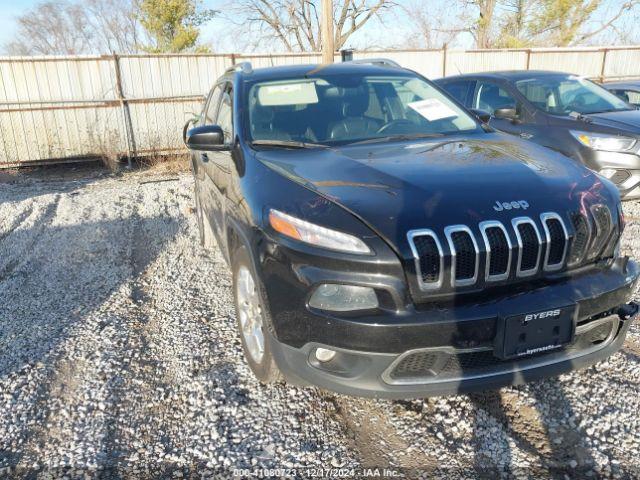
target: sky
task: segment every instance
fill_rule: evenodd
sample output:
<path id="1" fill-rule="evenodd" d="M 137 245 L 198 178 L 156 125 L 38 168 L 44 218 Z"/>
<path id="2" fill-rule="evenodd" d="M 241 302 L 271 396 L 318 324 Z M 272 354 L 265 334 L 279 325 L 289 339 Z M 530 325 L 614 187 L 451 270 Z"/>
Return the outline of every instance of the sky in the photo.
<path id="1" fill-rule="evenodd" d="M 0 0 L 0 47 L 5 44 L 11 41 L 16 29 L 15 18 L 30 9 L 37 4 L 44 0 Z M 224 41 L 222 33 L 226 31 L 227 20 L 221 17 L 217 17 L 202 27 L 202 39 L 206 42 L 211 43 L 216 51 L 233 51 L 232 44 Z M 204 0 L 203 5 L 207 8 L 222 10 L 224 6 L 229 4 L 228 0 Z M 392 38 L 395 35 L 393 26 L 387 25 L 387 35 Z M 365 31 L 358 33 L 362 38 L 373 33 Z M 354 41 L 358 41 L 358 36 L 356 36 Z"/>
<path id="2" fill-rule="evenodd" d="M 372 23 L 353 36 L 351 41 L 356 47 L 360 44 L 369 44 L 387 46 L 393 46 L 395 38 L 399 38 L 407 31 L 405 14 L 396 9 L 394 14 L 390 16 L 383 26 Z M 12 39 L 16 29 L 15 18 L 43 0 L 0 0 L 0 48 Z M 227 19 L 218 17 L 202 27 L 202 40 L 212 45 L 215 51 L 222 52 L 229 52 L 234 50 L 234 42 L 224 40 L 224 33 L 228 31 Z M 605 17 L 623 0 L 604 0 L 594 20 L 598 21 L 597 16 Z M 225 5 L 229 5 L 229 0 L 203 0 L 206 8 L 222 9 Z M 472 40 L 468 34 L 457 39 L 456 47 L 472 48 Z M 451 0 L 420 0 L 434 4 L 434 10 L 438 10 L 438 6 L 447 8 L 451 4 Z M 266 47 L 263 51 L 269 51 Z"/>
<path id="3" fill-rule="evenodd" d="M 15 31 L 15 17 L 34 5 L 38 2 L 35 0 L 22 0 L 18 1 L 14 0 L 0 0 L 0 46 L 10 41 Z"/>

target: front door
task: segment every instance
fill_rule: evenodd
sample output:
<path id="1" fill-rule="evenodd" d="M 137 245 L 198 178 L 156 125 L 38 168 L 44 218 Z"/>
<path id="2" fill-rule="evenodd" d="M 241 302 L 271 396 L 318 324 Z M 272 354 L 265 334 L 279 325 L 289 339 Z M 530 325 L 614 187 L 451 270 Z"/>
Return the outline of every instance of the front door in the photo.
<path id="1" fill-rule="evenodd" d="M 223 86 L 216 118 L 216 124 L 221 127 L 224 133 L 224 149 L 208 152 L 209 174 L 213 187 L 212 212 L 214 232 L 218 238 L 218 242 L 223 251 L 227 248 L 226 227 L 226 211 L 228 199 L 228 191 L 232 164 L 231 150 L 233 139 L 233 90 L 231 82 L 225 82 Z"/>
<path id="2" fill-rule="evenodd" d="M 527 108 L 510 89 L 509 86 L 485 80 L 480 80 L 477 84 L 472 107 L 487 111 L 493 116 L 488 124 L 497 130 L 514 135 L 527 140 L 537 141 L 537 135 L 539 127 L 535 119 L 535 112 L 530 112 Z M 494 118 L 494 111 L 501 108 L 514 108 L 519 116 L 517 120 L 513 120 L 501 118 Z"/>

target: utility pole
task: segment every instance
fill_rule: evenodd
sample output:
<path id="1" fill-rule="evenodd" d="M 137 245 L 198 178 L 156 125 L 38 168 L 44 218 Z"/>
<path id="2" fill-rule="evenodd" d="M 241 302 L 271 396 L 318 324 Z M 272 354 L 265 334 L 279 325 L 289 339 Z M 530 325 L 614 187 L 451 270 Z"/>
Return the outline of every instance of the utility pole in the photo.
<path id="1" fill-rule="evenodd" d="M 322 61 L 324 64 L 333 63 L 334 59 L 334 40 L 333 17 L 333 0 L 322 0 L 321 34 L 322 48 Z"/>

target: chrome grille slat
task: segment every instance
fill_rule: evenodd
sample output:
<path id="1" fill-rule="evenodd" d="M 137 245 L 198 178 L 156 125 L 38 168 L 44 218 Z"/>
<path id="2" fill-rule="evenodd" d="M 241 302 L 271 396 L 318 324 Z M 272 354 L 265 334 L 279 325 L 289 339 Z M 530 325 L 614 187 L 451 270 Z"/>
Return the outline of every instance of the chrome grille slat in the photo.
<path id="1" fill-rule="evenodd" d="M 555 271 L 561 269 L 564 263 L 567 254 L 569 242 L 569 237 L 568 232 L 563 220 L 558 213 L 548 212 L 540 215 L 540 219 L 542 224 L 545 235 L 547 245 L 545 255 L 543 267 L 545 271 Z M 557 241 L 551 230 L 555 227 L 549 227 L 555 224 L 554 222 L 558 222 L 561 228 L 563 236 L 563 243 L 561 256 L 559 260 L 555 262 L 550 262 L 551 253 L 556 246 Z"/>
<path id="2" fill-rule="evenodd" d="M 443 283 L 444 263 L 444 257 L 442 247 L 437 235 L 431 229 L 421 229 L 407 232 L 410 247 L 415 260 L 416 272 L 419 285 L 422 290 L 432 290 L 441 288 Z M 425 276 L 421 262 L 422 255 L 415 243 L 422 237 L 433 238 L 439 254 L 439 261 L 437 267 L 438 272 L 437 279 L 431 282 L 425 281 Z"/>
<path id="3" fill-rule="evenodd" d="M 606 206 L 599 204 L 591 206 L 590 208 L 594 222 L 594 231 L 587 260 L 593 260 L 602 253 L 608 241 L 614 227 L 611 212 Z"/>
<path id="4" fill-rule="evenodd" d="M 569 257 L 569 266 L 575 266 L 582 262 L 587 254 L 592 234 L 591 226 L 589 221 L 585 216 L 577 212 L 571 216 L 571 223 L 574 231 L 572 248 Z"/>
<path id="5" fill-rule="evenodd" d="M 496 281 L 506 280 L 509 276 L 511 269 L 513 247 L 508 232 L 502 223 L 497 221 L 486 221 L 480 223 L 479 227 L 485 244 L 486 252 L 485 280 L 489 282 Z M 495 228 L 500 229 L 504 236 L 507 245 L 508 253 L 508 257 L 504 273 L 498 274 L 491 274 L 491 270 L 492 260 L 498 252 L 495 251 L 495 244 L 493 249 L 491 243 L 489 236 L 488 231 Z"/>
<path id="6" fill-rule="evenodd" d="M 542 249 L 542 239 L 535 223 L 530 217 L 518 217 L 513 219 L 512 220 L 512 224 L 518 244 L 518 258 L 516 268 L 516 277 L 528 277 L 536 274 L 539 268 Z M 525 235 L 527 230 L 526 228 L 527 224 L 531 226 L 537 239 L 537 247 L 535 264 L 532 267 L 523 269 L 522 267 L 523 259 L 530 252 L 525 252 L 525 248 L 528 248 L 529 244 L 528 238 L 523 238 L 523 231 Z"/>
<path id="7" fill-rule="evenodd" d="M 445 233 L 449 246 L 451 254 L 451 285 L 454 287 L 472 285 L 477 282 L 479 266 L 479 249 L 475 237 L 469 227 L 462 225 L 454 225 L 445 228 Z M 475 258 L 470 260 L 466 258 L 468 252 L 457 252 L 456 244 L 460 247 L 460 243 L 454 236 L 460 233 L 467 235 L 471 242 L 475 253 Z M 458 278 L 458 263 L 462 266 L 462 262 L 467 262 L 472 260 L 473 266 L 473 273 L 470 277 L 466 276 L 462 278 Z M 461 272 L 464 269 L 460 268 Z"/>

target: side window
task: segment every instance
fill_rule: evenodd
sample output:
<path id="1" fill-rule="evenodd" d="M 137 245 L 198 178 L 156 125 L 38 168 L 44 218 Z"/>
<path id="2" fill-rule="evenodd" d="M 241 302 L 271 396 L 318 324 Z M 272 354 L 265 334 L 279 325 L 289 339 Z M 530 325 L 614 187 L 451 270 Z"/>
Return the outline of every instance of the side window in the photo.
<path id="1" fill-rule="evenodd" d="M 231 86 L 227 85 L 222 95 L 217 118 L 217 123 L 222 129 L 224 133 L 224 138 L 225 144 L 231 143 L 233 135 L 232 97 L 233 93 Z"/>
<path id="2" fill-rule="evenodd" d="M 493 83 L 484 81 L 478 81 L 477 97 L 474 103 L 474 108 L 484 110 L 491 114 L 493 114 L 496 109 L 503 108 L 514 108 L 517 104 L 516 100 L 505 90 Z"/>
<path id="3" fill-rule="evenodd" d="M 470 105 L 469 104 L 469 99 L 473 91 L 473 87 L 475 87 L 475 81 L 469 80 L 464 80 L 462 81 L 457 81 L 445 84 L 443 88 L 460 103 L 466 106 Z"/>
<path id="4" fill-rule="evenodd" d="M 220 96 L 222 90 L 223 84 L 216 86 L 212 91 L 209 97 L 208 102 L 203 113 L 201 120 L 201 125 L 210 125 L 215 124 L 216 114 Z"/>
<path id="5" fill-rule="evenodd" d="M 635 91 L 631 90 L 613 90 L 612 93 L 613 93 L 623 100 L 631 104 L 636 106 L 640 105 L 640 92 Z"/>

